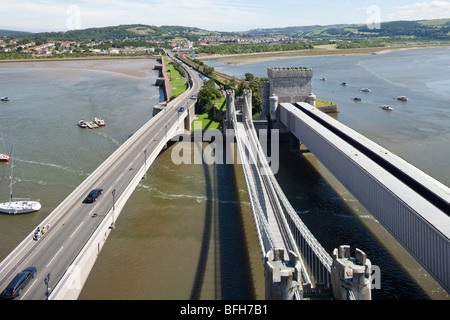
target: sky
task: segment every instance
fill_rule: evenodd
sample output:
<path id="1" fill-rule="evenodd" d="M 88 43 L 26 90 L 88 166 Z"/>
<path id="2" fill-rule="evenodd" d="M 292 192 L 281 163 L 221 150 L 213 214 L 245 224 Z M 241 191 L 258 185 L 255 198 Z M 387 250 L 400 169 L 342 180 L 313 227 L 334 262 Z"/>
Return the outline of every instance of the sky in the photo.
<path id="1" fill-rule="evenodd" d="M 211 31 L 245 31 L 261 28 L 275 28 L 293 26 L 322 25 L 363 23 L 375 27 L 381 23 L 388 21 L 450 18 L 450 1 L 412 0 L 383 0 L 379 1 L 369 0 L 215 0 L 49 0 L 0 0 L 0 29 L 35 32 L 54 31 L 64 31 L 97 27 L 115 26 L 125 24 L 143 24 L 156 26 L 171 25 L 194 27 Z"/>

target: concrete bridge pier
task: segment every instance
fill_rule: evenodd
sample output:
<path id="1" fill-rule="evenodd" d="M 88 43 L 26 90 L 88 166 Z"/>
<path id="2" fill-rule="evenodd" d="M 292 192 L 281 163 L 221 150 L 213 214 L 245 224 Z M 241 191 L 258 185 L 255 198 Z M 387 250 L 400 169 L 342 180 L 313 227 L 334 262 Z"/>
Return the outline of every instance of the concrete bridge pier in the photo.
<path id="1" fill-rule="evenodd" d="M 337 248 L 335 248 L 332 255 L 333 261 L 331 271 L 331 278 L 334 298 L 337 300 L 349 300 L 350 293 L 354 296 L 354 300 L 371 300 L 372 270 L 371 262 L 363 251 L 356 249 L 355 256 L 354 258 L 350 256 L 350 246 L 344 245 Z"/>
<path id="2" fill-rule="evenodd" d="M 286 253 L 284 249 L 271 249 L 266 255 L 264 263 L 265 269 L 265 292 L 266 300 L 293 300 L 297 292 L 302 300 L 303 296 L 303 290 L 301 282 L 301 268 L 299 260 L 296 254 L 291 251 L 287 252 L 288 260 L 285 258 Z"/>
<path id="3" fill-rule="evenodd" d="M 252 91 L 250 90 L 244 90 L 243 94 L 244 102 L 242 109 L 244 109 L 242 111 L 244 120 L 252 121 Z"/>
<path id="4" fill-rule="evenodd" d="M 225 129 L 232 129 L 233 127 L 232 123 L 231 122 L 232 116 L 235 111 L 235 94 L 234 90 L 227 90 L 226 93 L 226 124 Z"/>

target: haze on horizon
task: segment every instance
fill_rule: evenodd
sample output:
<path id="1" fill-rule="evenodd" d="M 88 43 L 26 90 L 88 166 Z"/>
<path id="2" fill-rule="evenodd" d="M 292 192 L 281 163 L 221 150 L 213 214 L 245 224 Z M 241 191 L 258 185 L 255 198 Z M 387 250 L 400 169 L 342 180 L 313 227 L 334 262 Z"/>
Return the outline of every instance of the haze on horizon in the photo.
<path id="1" fill-rule="evenodd" d="M 337 1 L 327 0 L 308 1 L 304 0 L 280 0 L 275 3 L 270 0 L 132 0 L 2 0 L 0 12 L 0 29 L 34 32 L 63 31 L 128 24 L 140 24 L 160 26 L 175 25 L 194 27 L 211 31 L 245 31 L 262 28 L 280 28 L 294 26 L 345 24 L 370 24 L 402 20 L 424 20 L 450 18 L 450 1 L 431 0 L 399 0 L 393 1 L 341 0 Z"/>

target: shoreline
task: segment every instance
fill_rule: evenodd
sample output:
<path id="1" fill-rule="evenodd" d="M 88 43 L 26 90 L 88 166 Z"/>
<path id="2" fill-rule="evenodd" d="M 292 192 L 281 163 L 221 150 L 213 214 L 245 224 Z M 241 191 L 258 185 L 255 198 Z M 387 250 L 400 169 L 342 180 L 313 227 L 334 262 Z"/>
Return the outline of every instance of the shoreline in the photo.
<path id="1" fill-rule="evenodd" d="M 319 46 L 311 50 L 304 50 L 277 52 L 253 53 L 242 54 L 199 56 L 197 59 L 204 61 L 224 59 L 223 64 L 232 65 L 243 65 L 260 62 L 283 59 L 307 57 L 347 56 L 348 55 L 375 55 L 384 54 L 396 51 L 444 47 L 450 47 L 450 43 L 445 45 L 415 45 L 403 46 L 381 47 L 342 49 L 331 48 L 330 46 Z"/>

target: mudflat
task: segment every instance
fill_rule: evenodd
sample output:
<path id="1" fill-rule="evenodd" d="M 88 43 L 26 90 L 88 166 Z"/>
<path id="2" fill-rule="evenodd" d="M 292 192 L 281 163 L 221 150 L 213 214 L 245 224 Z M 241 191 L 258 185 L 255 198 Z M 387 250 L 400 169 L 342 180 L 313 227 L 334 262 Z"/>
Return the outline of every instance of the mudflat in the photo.
<path id="1" fill-rule="evenodd" d="M 96 59 L 92 58 L 78 58 L 56 59 L 40 59 L 18 60 L 0 60 L 0 69 L 11 68 L 17 69 L 36 68 L 46 68 L 65 69 L 84 70 L 82 69 L 119 73 L 137 77 L 147 77 L 151 73 L 155 62 L 155 58 L 142 58 L 123 57 L 119 58 L 100 58 Z"/>

